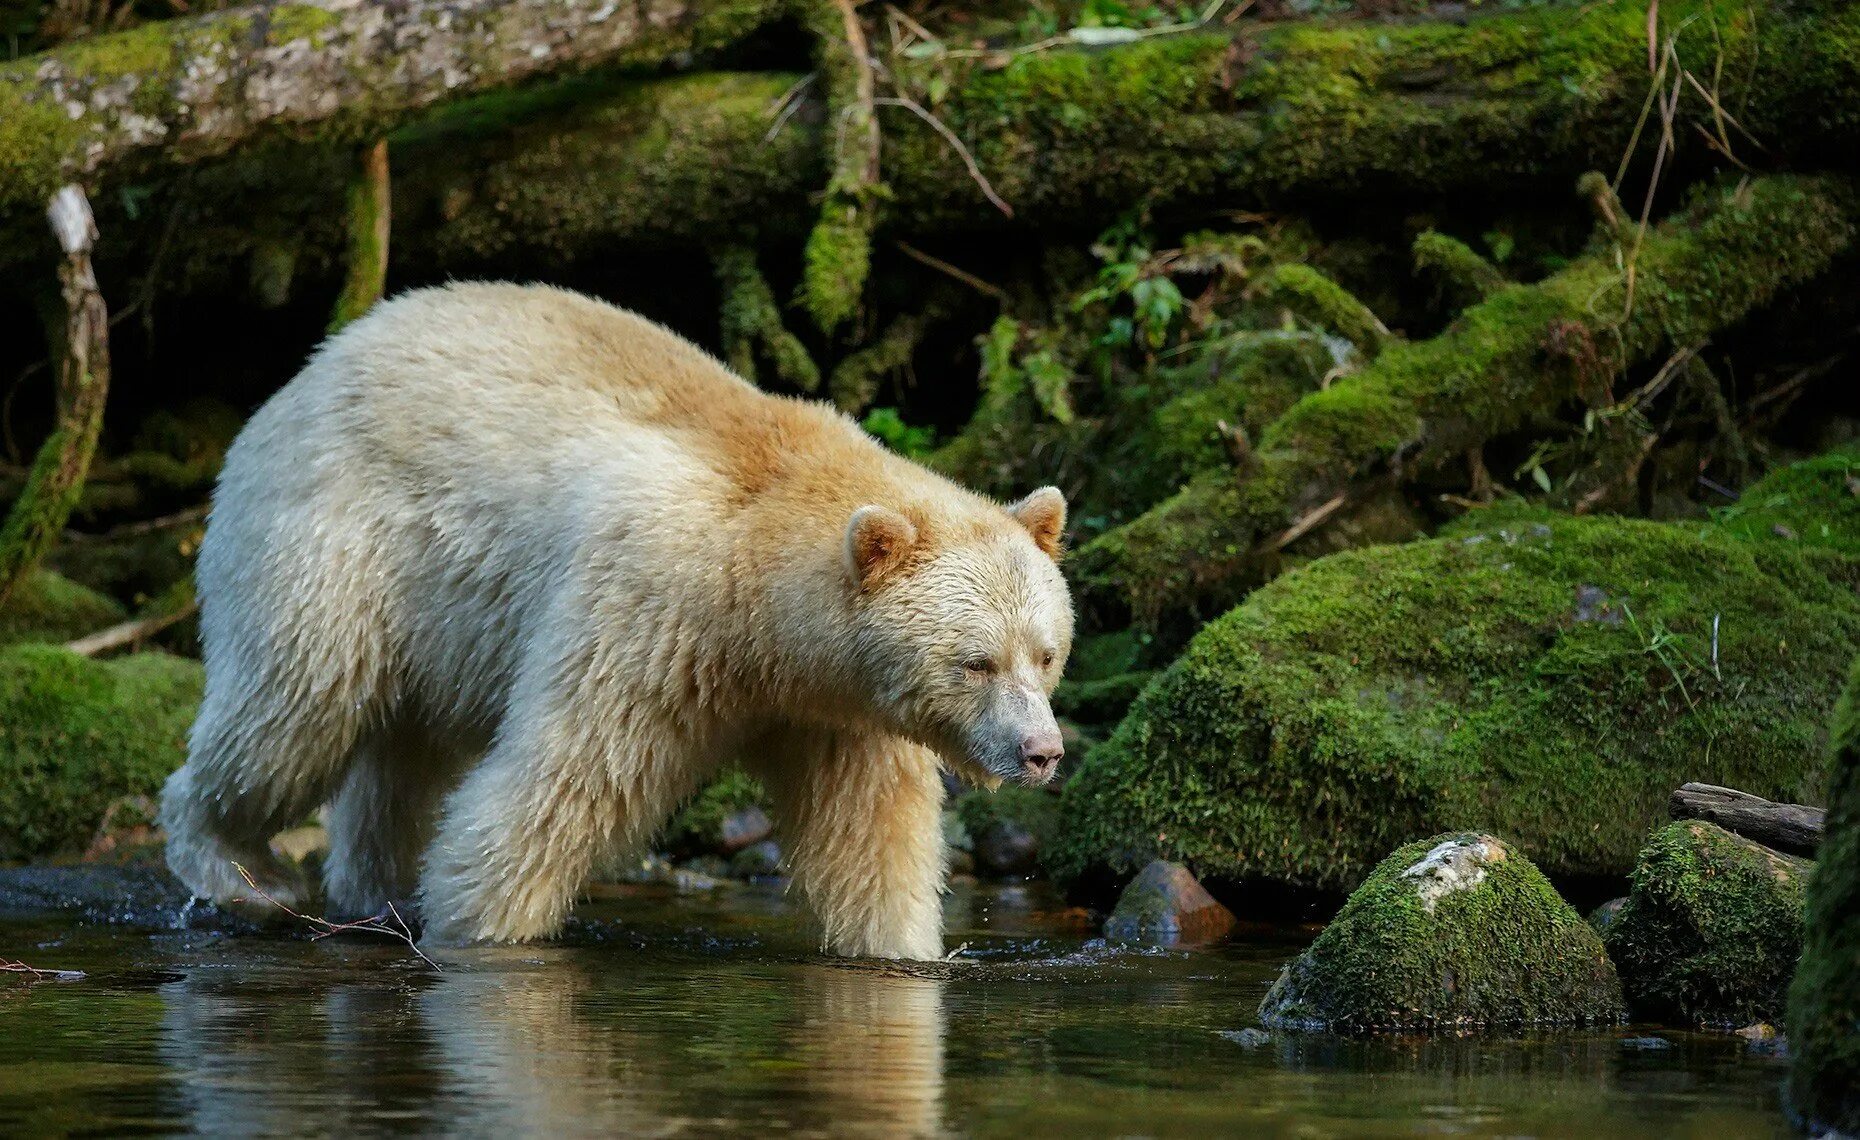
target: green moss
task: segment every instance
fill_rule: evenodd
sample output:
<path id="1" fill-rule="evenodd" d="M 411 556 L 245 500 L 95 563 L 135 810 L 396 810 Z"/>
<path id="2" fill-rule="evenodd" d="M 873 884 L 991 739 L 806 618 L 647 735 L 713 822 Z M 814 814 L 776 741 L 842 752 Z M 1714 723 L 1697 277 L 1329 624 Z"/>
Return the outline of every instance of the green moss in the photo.
<path id="1" fill-rule="evenodd" d="M 1156 675 L 1154 671 L 1135 670 L 1098 679 L 1067 679 L 1060 684 L 1052 696 L 1052 706 L 1057 714 L 1084 726 L 1110 726 L 1121 720 L 1137 697 Z"/>
<path id="2" fill-rule="evenodd" d="M 200 698 L 203 680 L 199 663 L 152 652 L 109 661 L 88 660 L 52 646 L 26 645 L 0 650 L 0 858 L 23 859 L 82 849 L 111 801 L 127 795 L 152 795 L 185 757 L 185 737 Z"/>
<path id="3" fill-rule="evenodd" d="M 1275 267 L 1269 280 L 1273 294 L 1310 322 L 1347 340 L 1367 359 L 1373 359 L 1392 335 L 1379 319 L 1357 298 L 1320 271 L 1301 263 L 1290 263 Z"/>
<path id="4" fill-rule="evenodd" d="M 1436 274 L 1465 303 L 1474 303 L 1483 300 L 1506 286 L 1507 282 L 1503 275 L 1482 256 L 1457 239 L 1430 229 L 1417 236 L 1413 244 L 1414 261 L 1417 271 Z"/>
<path id="5" fill-rule="evenodd" d="M 313 46 L 319 46 L 325 34 L 341 26 L 343 16 L 338 12 L 312 5 L 296 4 L 283 4 L 270 9 L 267 27 L 267 43 L 275 45 L 283 45 L 299 40 L 309 40 Z"/>
<path id="6" fill-rule="evenodd" d="M 1407 844 L 1379 864 L 1307 951 L 1288 967 L 1260 1006 L 1260 1019 L 1269 1026 L 1349 1032 L 1614 1023 L 1622 1018 L 1621 987 L 1599 937 L 1516 848 L 1488 835 L 1461 832 Z"/>
<path id="7" fill-rule="evenodd" d="M 754 250 L 740 245 L 723 248 L 713 255 L 713 263 L 722 295 L 720 307 L 720 325 L 725 357 L 731 367 L 747 380 L 757 381 L 757 358 L 764 355 L 774 366 L 778 378 L 807 392 L 814 392 L 820 385 L 820 372 L 800 341 L 785 327 L 769 286 L 757 266 Z"/>
<path id="8" fill-rule="evenodd" d="M 1831 183 L 1782 177 L 1708 188 L 1683 212 L 1651 232 L 1640 250 L 1631 307 L 1615 250 L 1600 249 L 1540 283 L 1507 287 L 1469 310 L 1435 339 L 1392 344 L 1368 367 L 1298 401 L 1258 441 L 1260 464 L 1239 489 L 1231 479 L 1200 478 L 1138 519 L 1078 550 L 1074 574 L 1087 591 L 1119 597 L 1141 621 L 1205 595 L 1231 599 L 1255 565 L 1252 548 L 1357 476 L 1400 455 L 1407 470 L 1439 462 L 1579 397 L 1619 366 L 1647 360 L 1671 345 L 1693 345 L 1823 268 L 1853 238 L 1852 205 L 1846 190 Z"/>
<path id="9" fill-rule="evenodd" d="M 989 829 L 1000 823 L 1015 824 L 1033 836 L 1040 851 L 1044 851 L 1055 835 L 1059 823 L 1057 798 L 1047 790 L 1004 783 L 995 791 L 973 790 L 964 793 L 955 801 L 955 811 L 967 835 L 979 843 Z"/>
<path id="10" fill-rule="evenodd" d="M 722 822 L 729 816 L 750 806 L 767 807 L 767 795 L 761 783 L 738 768 L 730 768 L 701 790 L 683 806 L 662 831 L 659 843 L 666 849 L 683 853 L 716 850 L 720 842 Z"/>
<path id="11" fill-rule="evenodd" d="M 433 226 L 397 242 L 396 258 L 472 264 L 538 251 L 552 258 L 586 256 L 624 238 L 639 247 L 697 244 L 706 247 L 750 221 L 764 241 L 806 232 L 806 194 L 825 174 L 819 124 L 799 115 L 769 139 L 768 109 L 800 78 L 792 74 L 711 72 L 663 80 L 611 82 L 601 97 L 570 89 L 520 102 L 520 93 L 439 117 L 414 137 L 394 142 L 403 176 L 396 179 L 396 199 L 413 213 L 438 214 Z"/>
<path id="12" fill-rule="evenodd" d="M 1802 955 L 1789 996 L 1788 1032 L 1793 1060 L 1787 1098 L 1791 1110 L 1813 1135 L 1825 1132 L 1860 1135 L 1860 658 L 1856 660 L 1833 718 L 1828 803 L 1824 837 L 1807 893 L 1807 933 Z"/>
<path id="13" fill-rule="evenodd" d="M 1637 1018 L 1680 1024 L 1700 1024 L 1731 1028 L 1782 1018 L 1786 990 L 1802 948 L 1805 887 L 1811 863 L 1770 850 L 1703 821 L 1677 821 L 1657 830 L 1639 856 L 1629 897 L 1605 935 L 1606 944 L 1620 972 L 1626 997 Z"/>
<path id="14" fill-rule="evenodd" d="M 1208 626 L 1138 700 L 1108 743 L 1092 751 L 1064 790 L 1065 821 L 1048 866 L 1065 878 L 1103 867 L 1127 875 L 1155 856 L 1186 863 L 1202 875 L 1339 890 L 1358 879 L 1377 855 L 1413 835 L 1475 826 L 1506 834 L 1551 874 L 1626 874 L 1672 788 L 1692 779 L 1739 787 L 1780 800 L 1812 802 L 1819 792 L 1824 710 L 1838 690 L 1852 645 L 1860 642 L 1860 601 L 1845 580 L 1854 564 L 1834 554 L 1731 539 L 1706 526 L 1544 515 L 1535 523 L 1501 525 L 1457 537 L 1335 554 L 1281 577 Z"/>
<path id="15" fill-rule="evenodd" d="M 1802 462 L 1778 468 L 1745 489 L 1736 504 L 1715 512 L 1716 521 L 1728 533 L 1756 539 L 1779 539 L 1860 556 L 1860 447 L 1848 447 Z"/>
<path id="16" fill-rule="evenodd" d="M 830 332 L 849 321 L 858 311 L 871 266 L 871 235 L 874 224 L 873 208 L 854 194 L 831 190 L 805 246 L 801 300 L 821 330 Z"/>
<path id="17" fill-rule="evenodd" d="M 0 608 L 0 647 L 29 642 L 64 642 L 101 630 L 126 619 L 128 613 L 115 600 L 48 570 L 38 570 L 27 576 Z"/>

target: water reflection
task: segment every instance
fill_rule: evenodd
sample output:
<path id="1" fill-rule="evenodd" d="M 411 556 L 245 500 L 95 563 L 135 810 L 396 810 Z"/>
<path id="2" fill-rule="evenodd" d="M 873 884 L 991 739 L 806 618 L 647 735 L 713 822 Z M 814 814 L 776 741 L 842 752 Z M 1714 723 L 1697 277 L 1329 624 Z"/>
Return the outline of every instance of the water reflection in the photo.
<path id="1" fill-rule="evenodd" d="M 950 900 L 951 939 L 965 960 L 913 968 L 827 960 L 780 895 L 669 899 L 629 896 L 587 911 L 567 943 L 450 955 L 435 976 L 391 943 L 142 931 L 0 917 L 0 944 L 90 974 L 83 982 L 0 990 L 0 1135 L 89 1133 L 567 1135 L 1037 1136 L 1408 1135 L 1757 1136 L 1781 1132 L 1778 1064 L 1728 1037 L 1646 1029 L 1368 1039 L 1242 1034 L 1267 987 L 1309 931 L 1257 932 L 1217 947 L 1188 951 L 1106 945 L 1048 899 L 978 894 Z"/>
<path id="2" fill-rule="evenodd" d="M 758 976 L 707 974 L 701 962 L 683 979 L 652 975 L 631 986 L 624 961 L 609 959 L 599 968 L 552 949 L 526 960 L 490 956 L 432 978 L 361 979 L 318 987 L 313 980 L 278 977 L 256 988 L 251 977 L 200 969 L 162 989 L 160 1057 L 177 1076 L 178 1113 L 190 1130 L 212 1134 L 351 1133 L 395 1128 L 469 1135 L 662 1135 L 764 1126 L 815 1134 L 894 1136 L 939 1134 L 944 1081 L 944 980 L 895 971 L 875 971 L 820 962 L 775 964 Z"/>

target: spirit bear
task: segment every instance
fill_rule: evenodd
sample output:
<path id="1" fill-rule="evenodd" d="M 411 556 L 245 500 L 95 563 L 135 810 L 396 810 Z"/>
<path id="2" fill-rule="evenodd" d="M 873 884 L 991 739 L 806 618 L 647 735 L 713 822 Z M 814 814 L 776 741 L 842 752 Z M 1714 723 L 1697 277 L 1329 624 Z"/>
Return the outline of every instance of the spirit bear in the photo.
<path id="1" fill-rule="evenodd" d="M 594 865 L 647 841 L 679 803 L 724 763 L 738 759 L 767 783 L 797 883 L 835 953 L 923 959 L 941 956 L 941 761 L 981 782 L 1050 780 L 1063 750 L 1048 698 L 1071 647 L 1071 601 L 1057 566 L 1066 505 L 1053 487 L 1004 508 L 889 452 L 826 406 L 761 393 L 693 345 L 639 316 L 558 288 L 459 284 L 401 295 L 341 332 L 255 414 L 227 455 L 197 567 L 207 688 L 186 761 L 161 796 L 170 867 L 199 897 L 228 902 L 250 895 L 235 863 L 281 902 L 298 897 L 266 841 L 325 802 L 331 840 L 324 885 L 333 911 L 366 915 L 417 891 L 429 940 L 515 942 L 556 932 Z"/>

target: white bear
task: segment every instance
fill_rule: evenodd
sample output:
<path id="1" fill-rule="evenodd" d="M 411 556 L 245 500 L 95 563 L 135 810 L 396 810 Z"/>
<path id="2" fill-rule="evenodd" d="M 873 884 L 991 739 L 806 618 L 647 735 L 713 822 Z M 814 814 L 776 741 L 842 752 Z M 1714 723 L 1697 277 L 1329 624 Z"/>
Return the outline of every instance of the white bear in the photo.
<path id="1" fill-rule="evenodd" d="M 1048 699 L 1068 656 L 1074 618 L 1057 561 L 1066 506 L 1048 487 L 1005 509 L 889 452 L 827 406 L 761 393 L 679 336 L 624 310 L 557 288 L 462 283 L 398 296 L 346 328 L 256 413 L 228 453 L 197 565 L 207 689 L 185 762 L 161 798 L 170 867 L 200 897 L 227 902 L 250 895 L 235 862 L 284 903 L 296 897 L 267 848 L 268 837 L 329 802 L 326 890 L 336 912 L 366 915 L 417 890 L 429 940 L 522 941 L 556 932 L 596 863 L 647 841 L 674 807 L 725 762 L 739 759 L 767 782 L 795 876 L 834 953 L 922 959 L 941 956 L 941 761 L 980 780 L 1048 781 L 1063 751 Z"/>

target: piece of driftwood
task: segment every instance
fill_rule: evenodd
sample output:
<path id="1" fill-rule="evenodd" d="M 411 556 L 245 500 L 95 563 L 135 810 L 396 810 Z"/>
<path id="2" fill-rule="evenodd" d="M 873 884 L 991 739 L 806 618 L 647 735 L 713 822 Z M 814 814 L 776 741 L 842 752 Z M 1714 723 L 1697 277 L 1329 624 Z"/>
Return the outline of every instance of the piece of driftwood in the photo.
<path id="1" fill-rule="evenodd" d="M 1813 858 L 1822 840 L 1825 810 L 1804 805 L 1773 802 L 1738 790 L 1701 783 L 1688 783 L 1673 792 L 1669 804 L 1669 812 L 1674 819 L 1700 819 L 1781 852 Z"/>

